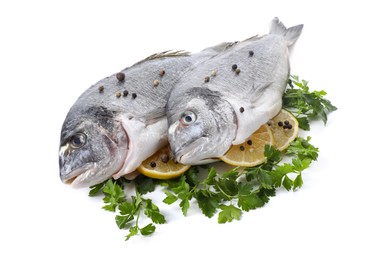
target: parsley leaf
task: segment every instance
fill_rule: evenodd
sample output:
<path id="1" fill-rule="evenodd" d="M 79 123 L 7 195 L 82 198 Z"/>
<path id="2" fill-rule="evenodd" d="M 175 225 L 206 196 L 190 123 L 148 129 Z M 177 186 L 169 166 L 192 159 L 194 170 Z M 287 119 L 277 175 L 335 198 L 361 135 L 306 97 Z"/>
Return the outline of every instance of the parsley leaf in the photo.
<path id="1" fill-rule="evenodd" d="M 144 227 L 140 229 L 140 233 L 145 236 L 145 235 L 149 235 L 153 233 L 154 233 L 154 232 L 156 228 L 151 222 L 150 224 L 149 224 Z"/>
<path id="2" fill-rule="evenodd" d="M 261 186 L 267 189 L 271 189 L 273 186 L 273 180 L 272 176 L 269 171 L 262 168 L 259 168 L 258 177 L 259 183 L 260 181 Z"/>
<path id="3" fill-rule="evenodd" d="M 134 218 L 134 216 L 129 214 L 125 214 L 127 215 L 116 215 L 115 220 L 117 225 L 119 229 L 121 229 L 125 228 L 126 224 L 133 220 Z"/>
<path id="4" fill-rule="evenodd" d="M 167 196 L 163 201 L 165 203 L 169 205 L 174 203 L 174 202 L 178 200 L 178 197 L 171 193 L 169 190 L 165 189 L 164 192 Z"/>
<path id="5" fill-rule="evenodd" d="M 185 175 L 182 175 L 178 180 L 178 182 L 173 184 L 173 188 L 172 189 L 173 191 L 181 201 L 179 205 L 182 211 L 184 216 L 188 215 L 187 214 L 187 212 L 190 206 L 189 200 L 192 198 L 192 194 L 191 192 L 189 183 L 186 182 L 186 178 Z M 171 182 L 173 181 L 166 182 L 170 184 L 173 183 Z"/>
<path id="6" fill-rule="evenodd" d="M 120 215 L 117 215 L 115 218 L 117 226 L 121 229 L 126 227 L 125 226 L 125 225 L 134 219 L 134 214 L 136 211 L 136 209 L 133 204 L 127 201 L 125 201 L 119 205 Z"/>
<path id="7" fill-rule="evenodd" d="M 282 186 L 288 191 L 290 191 L 292 189 L 293 185 L 293 181 L 286 175 L 285 175 L 283 180 L 282 181 Z"/>
<path id="8" fill-rule="evenodd" d="M 195 193 L 195 197 L 198 203 L 198 205 L 204 215 L 210 218 L 216 213 L 217 209 L 219 206 L 220 200 L 221 200 L 219 195 L 208 190 L 200 189 Z"/>
<path id="9" fill-rule="evenodd" d="M 299 159 L 309 158 L 313 160 L 317 160 L 318 156 L 319 149 L 310 144 L 309 142 L 311 139 L 311 137 L 307 137 L 307 139 L 304 139 L 300 137 L 297 137 L 290 145 L 287 149 L 286 152 L 287 155 L 297 155 Z"/>
<path id="10" fill-rule="evenodd" d="M 265 204 L 263 200 L 260 198 L 256 192 L 253 192 L 253 185 L 249 183 L 239 183 L 238 205 L 242 210 L 247 211 L 263 206 Z"/>
<path id="11" fill-rule="evenodd" d="M 299 173 L 293 182 L 293 190 L 295 190 L 302 187 L 303 183 L 302 176 L 301 172 L 300 175 Z"/>
<path id="12" fill-rule="evenodd" d="M 211 167 L 209 170 L 207 178 L 203 181 L 203 184 L 207 185 L 211 185 L 214 184 L 214 180 L 217 175 L 216 171 L 214 167 Z"/>
<path id="13" fill-rule="evenodd" d="M 138 234 L 138 230 L 139 230 L 138 226 L 133 226 L 129 228 L 129 232 L 127 236 L 126 234 L 125 241 L 126 241 L 130 239 L 130 237 L 131 237 Z"/>
<path id="14" fill-rule="evenodd" d="M 102 190 L 104 185 L 105 185 L 105 182 L 104 182 L 91 186 L 90 187 L 89 196 L 93 197 L 94 196 L 98 195 Z"/>
<path id="15" fill-rule="evenodd" d="M 239 220 L 242 214 L 242 211 L 238 208 L 232 205 L 221 205 L 220 207 L 222 211 L 220 212 L 218 217 L 218 221 L 220 224 L 228 222 L 230 222 L 234 219 Z"/>
<path id="16" fill-rule="evenodd" d="M 267 145 L 269 144 L 265 145 L 265 149 L 264 154 L 267 159 L 267 163 L 272 165 L 277 163 L 282 159 L 282 155 L 283 155 L 281 151 L 277 150 L 276 148 L 271 145 Z"/>
<path id="17" fill-rule="evenodd" d="M 116 182 L 115 182 L 111 179 L 104 184 L 103 189 L 104 190 L 102 190 L 105 196 L 103 199 L 104 203 L 106 203 L 107 204 L 103 206 L 103 209 L 110 211 L 115 212 L 118 205 L 119 204 L 124 201 L 124 194 L 123 187 L 121 186 Z"/>
<path id="18" fill-rule="evenodd" d="M 164 224 L 166 221 L 164 215 L 161 214 L 158 207 L 150 200 L 152 199 L 143 199 L 144 205 L 144 214 L 150 218 L 151 218 L 152 222 L 158 224 Z"/>
<path id="19" fill-rule="evenodd" d="M 187 213 L 190 206 L 189 198 L 187 197 L 183 199 L 182 199 L 179 205 L 182 211 L 184 216 L 187 216 Z"/>
<path id="20" fill-rule="evenodd" d="M 184 174 L 186 177 L 186 181 L 190 186 L 194 186 L 199 184 L 199 175 L 198 177 L 199 172 L 199 168 L 195 166 L 196 167 L 192 167 Z"/>
<path id="21" fill-rule="evenodd" d="M 135 179 L 135 183 L 140 194 L 146 194 L 150 192 L 154 191 L 155 187 L 155 185 L 153 179 L 145 176 L 144 175 L 140 175 Z"/>
<path id="22" fill-rule="evenodd" d="M 224 200 L 229 200 L 238 193 L 238 188 L 236 180 L 234 178 L 230 178 L 220 177 L 222 178 L 217 178 L 214 188 L 219 192 Z"/>

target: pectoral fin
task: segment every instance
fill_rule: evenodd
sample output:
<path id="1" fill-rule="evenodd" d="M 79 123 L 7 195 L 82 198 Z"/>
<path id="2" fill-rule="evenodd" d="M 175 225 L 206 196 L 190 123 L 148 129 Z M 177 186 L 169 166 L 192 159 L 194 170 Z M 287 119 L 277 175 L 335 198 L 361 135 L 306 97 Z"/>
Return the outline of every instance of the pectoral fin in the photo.
<path id="1" fill-rule="evenodd" d="M 252 104 L 257 103 L 257 102 L 264 93 L 273 83 L 274 82 L 269 81 L 267 82 L 258 82 L 253 84 L 251 92 L 252 92 L 251 94 L 250 103 Z"/>

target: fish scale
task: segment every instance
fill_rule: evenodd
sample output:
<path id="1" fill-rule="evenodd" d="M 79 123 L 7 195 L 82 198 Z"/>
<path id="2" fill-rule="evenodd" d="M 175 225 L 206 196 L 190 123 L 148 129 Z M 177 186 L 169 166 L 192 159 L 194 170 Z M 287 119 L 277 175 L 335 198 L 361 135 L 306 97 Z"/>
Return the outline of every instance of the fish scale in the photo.
<path id="1" fill-rule="evenodd" d="M 78 102 L 84 103 L 86 107 L 101 105 L 106 106 L 110 105 L 114 111 L 126 111 L 137 116 L 144 116 L 144 114 L 152 114 L 161 109 L 161 104 L 165 104 L 171 87 L 179 77 L 178 68 L 168 71 L 163 77 L 160 84 L 156 87 L 152 86 L 155 79 L 160 79 L 159 72 L 161 66 L 166 67 L 171 67 L 175 62 L 163 61 L 159 60 L 151 60 L 147 62 L 138 64 L 134 67 L 123 70 L 125 74 L 125 79 L 122 83 L 118 81 L 115 74 L 100 81 L 95 84 L 89 89 L 79 98 Z M 177 59 L 182 68 L 186 67 L 191 63 L 191 56 L 178 56 Z M 130 94 L 126 97 L 116 98 L 116 92 L 122 93 L 126 89 Z M 81 104 L 79 103 L 71 109 L 81 110 Z M 105 89 L 98 95 L 100 85 Z M 134 93 L 138 95 L 134 100 L 130 95 Z"/>

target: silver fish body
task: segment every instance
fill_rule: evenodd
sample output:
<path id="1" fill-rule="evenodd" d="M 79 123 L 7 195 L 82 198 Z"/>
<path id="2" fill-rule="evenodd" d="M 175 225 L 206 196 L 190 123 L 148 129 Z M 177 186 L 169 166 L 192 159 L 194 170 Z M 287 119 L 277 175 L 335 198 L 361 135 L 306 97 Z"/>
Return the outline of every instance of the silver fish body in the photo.
<path id="1" fill-rule="evenodd" d="M 67 115 L 62 127 L 59 153 L 60 177 L 63 182 L 70 183 L 74 186 L 79 187 L 94 185 L 112 177 L 116 178 L 133 173 L 141 162 L 150 156 L 167 143 L 167 134 L 166 103 L 172 87 L 185 71 L 190 67 L 198 64 L 222 51 L 228 45 L 224 43 L 204 50 L 202 52 L 191 55 L 185 52 L 165 52 L 153 55 L 118 73 L 101 80 L 92 86 L 82 94 L 71 108 Z"/>
<path id="2" fill-rule="evenodd" d="M 288 49 L 298 38 L 302 31 L 303 25 L 298 25 L 288 29 L 276 18 L 271 22 L 270 33 L 261 37 L 256 36 L 241 42 L 234 44 L 224 52 L 206 61 L 185 73 L 173 89 L 168 101 L 167 114 L 169 127 L 168 136 L 173 153 L 178 161 L 185 164 L 200 164 L 215 160 L 226 152 L 232 144 L 240 144 L 261 126 L 280 111 L 282 104 L 282 95 L 286 87 L 290 69 Z"/>

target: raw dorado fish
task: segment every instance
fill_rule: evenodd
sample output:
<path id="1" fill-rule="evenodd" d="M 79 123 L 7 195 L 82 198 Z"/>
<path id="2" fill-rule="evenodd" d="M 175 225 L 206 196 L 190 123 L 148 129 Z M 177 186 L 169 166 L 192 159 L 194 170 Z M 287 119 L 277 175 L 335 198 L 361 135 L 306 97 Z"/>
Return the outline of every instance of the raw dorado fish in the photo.
<path id="1" fill-rule="evenodd" d="M 167 114 L 169 127 L 168 134 L 169 141 L 176 160 L 184 164 L 203 164 L 214 160 L 223 155 L 233 145 L 241 143 L 261 126 L 280 111 L 282 104 L 282 95 L 285 90 L 289 74 L 289 65 L 288 48 L 295 43 L 302 31 L 303 25 L 298 25 L 288 29 L 276 18 L 271 21 L 270 33 L 262 37 L 255 36 L 249 39 L 235 44 L 220 54 L 200 64 L 183 75 L 172 91 L 167 104 Z"/>
<path id="2" fill-rule="evenodd" d="M 112 177 L 117 178 L 134 172 L 141 162 L 153 154 L 160 148 L 167 144 L 167 131 L 168 127 L 165 110 L 167 99 L 173 86 L 183 73 L 190 67 L 198 64 L 224 50 L 228 44 L 224 43 L 206 49 L 199 53 L 191 55 L 186 52 L 166 52 L 155 54 L 118 73 L 101 80 L 84 92 L 70 109 L 62 126 L 59 155 L 60 177 L 62 181 L 77 187 L 90 186 L 104 181 Z"/>

